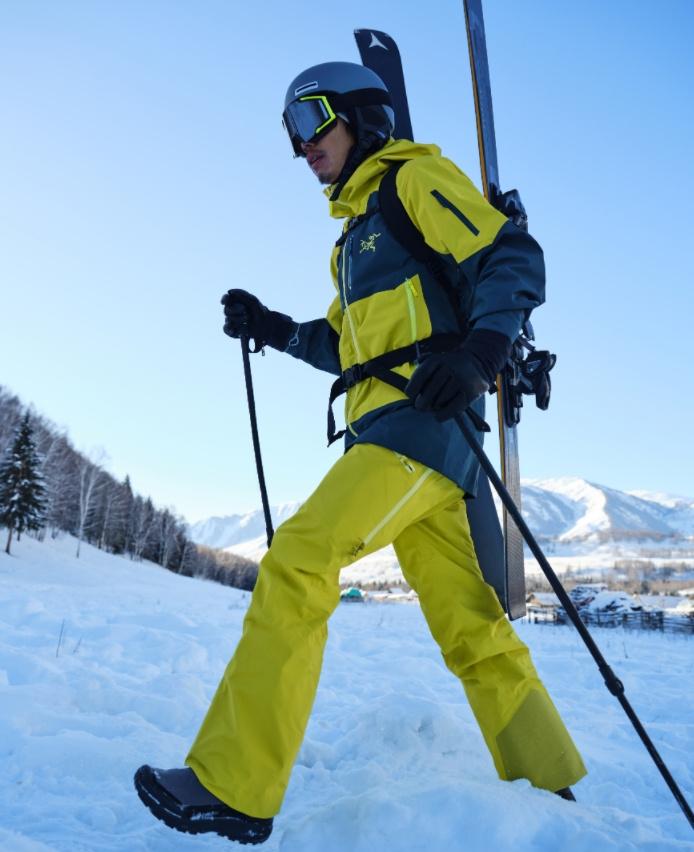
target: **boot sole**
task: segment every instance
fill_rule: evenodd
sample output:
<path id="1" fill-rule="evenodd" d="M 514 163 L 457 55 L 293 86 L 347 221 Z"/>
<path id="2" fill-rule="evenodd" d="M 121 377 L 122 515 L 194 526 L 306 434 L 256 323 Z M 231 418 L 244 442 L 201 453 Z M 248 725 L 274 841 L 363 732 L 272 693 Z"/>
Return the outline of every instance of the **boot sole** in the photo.
<path id="1" fill-rule="evenodd" d="M 267 841 L 272 831 L 272 820 L 252 820 L 225 806 L 215 806 L 203 807 L 183 806 L 159 784 L 151 767 L 145 765 L 139 768 L 134 777 L 134 785 L 139 798 L 155 817 L 166 824 L 170 828 L 189 834 L 215 833 L 227 839 L 246 845 L 257 845 Z"/>

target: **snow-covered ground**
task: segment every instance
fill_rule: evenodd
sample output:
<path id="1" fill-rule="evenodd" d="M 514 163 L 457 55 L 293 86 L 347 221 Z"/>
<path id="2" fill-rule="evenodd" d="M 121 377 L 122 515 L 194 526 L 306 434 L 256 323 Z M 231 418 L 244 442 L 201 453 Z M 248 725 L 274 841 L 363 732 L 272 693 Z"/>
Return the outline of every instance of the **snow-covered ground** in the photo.
<path id="1" fill-rule="evenodd" d="M 615 699 L 611 697 L 576 634 L 569 628 L 520 624 L 520 631 L 585 758 L 590 774 L 576 787 L 577 805 L 519 782 L 498 781 L 458 682 L 446 671 L 417 606 L 341 604 L 333 619 L 323 675 L 312 719 L 274 834 L 263 849 L 289 852 L 483 852 L 500 849 L 583 852 L 692 849 L 693 834 Z M 132 788 L 132 773 L 143 761 L 166 767 L 180 765 L 240 632 L 248 594 L 207 582 L 179 577 L 147 563 L 135 563 L 85 547 L 77 561 L 72 540 L 42 543 L 23 538 L 12 558 L 0 553 L 0 849 L 15 852 L 123 850 L 129 852 L 235 848 L 222 838 L 181 836 L 158 823 L 140 804 Z M 625 684 L 628 696 L 689 799 L 694 799 L 693 643 L 689 637 L 596 630 L 597 641 Z"/>

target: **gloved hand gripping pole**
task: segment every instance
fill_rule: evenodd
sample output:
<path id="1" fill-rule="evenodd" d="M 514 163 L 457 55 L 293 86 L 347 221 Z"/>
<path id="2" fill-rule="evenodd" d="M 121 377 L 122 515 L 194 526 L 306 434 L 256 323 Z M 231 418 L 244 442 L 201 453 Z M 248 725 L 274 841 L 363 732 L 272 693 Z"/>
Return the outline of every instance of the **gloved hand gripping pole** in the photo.
<path id="1" fill-rule="evenodd" d="M 524 520 L 519 510 L 475 436 L 463 415 L 459 414 L 454 418 L 476 457 L 541 568 L 558 598 L 583 640 L 597 665 L 609 691 L 617 698 L 690 824 L 694 829 L 694 815 L 691 808 L 625 695 L 624 687 L 608 664 L 581 618 L 575 606 L 545 556 Z"/>
<path id="2" fill-rule="evenodd" d="M 250 358 L 249 335 L 240 335 L 244 372 L 254 452 L 265 522 L 268 548 L 270 548 L 274 534 L 262 462 L 255 405 Z"/>

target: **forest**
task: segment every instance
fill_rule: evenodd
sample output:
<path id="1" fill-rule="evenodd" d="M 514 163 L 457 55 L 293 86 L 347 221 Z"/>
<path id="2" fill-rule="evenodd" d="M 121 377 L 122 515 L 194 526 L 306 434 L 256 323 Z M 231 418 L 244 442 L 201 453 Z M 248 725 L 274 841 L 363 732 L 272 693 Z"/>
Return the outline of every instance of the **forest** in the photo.
<path id="1" fill-rule="evenodd" d="M 201 577 L 247 590 L 254 588 L 258 568 L 255 563 L 238 556 L 196 544 L 188 538 L 186 522 L 170 507 L 157 507 L 149 497 L 144 497 L 135 491 L 128 475 L 120 482 L 105 469 L 102 453 L 95 458 L 75 448 L 66 434 L 43 416 L 27 408 L 18 397 L 0 385 L 0 524 L 8 530 L 7 549 L 13 532 L 18 536 L 29 531 L 40 539 L 67 533 L 76 538 L 75 555 L 78 559 L 83 541 L 109 553 L 125 555 L 136 561 L 148 560 L 178 574 Z M 35 462 L 31 481 L 23 484 L 34 496 L 33 523 L 26 525 L 14 520 L 9 508 L 19 500 L 10 481 L 13 451 L 22 452 L 19 437 L 24 420 Z"/>

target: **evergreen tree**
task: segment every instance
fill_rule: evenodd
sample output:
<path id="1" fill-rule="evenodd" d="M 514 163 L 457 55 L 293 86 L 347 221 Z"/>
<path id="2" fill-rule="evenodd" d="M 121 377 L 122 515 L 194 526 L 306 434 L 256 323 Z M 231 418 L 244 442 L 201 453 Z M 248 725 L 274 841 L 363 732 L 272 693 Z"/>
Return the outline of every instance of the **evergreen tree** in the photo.
<path id="1" fill-rule="evenodd" d="M 24 417 L 15 433 L 14 441 L 5 454 L 5 458 L 0 466 L 0 523 L 8 527 L 9 531 L 5 552 L 9 554 L 13 531 L 17 530 L 18 538 L 24 530 L 39 530 L 43 524 L 45 507 L 45 486 L 40 469 L 41 462 L 36 449 L 28 412 Z"/>

